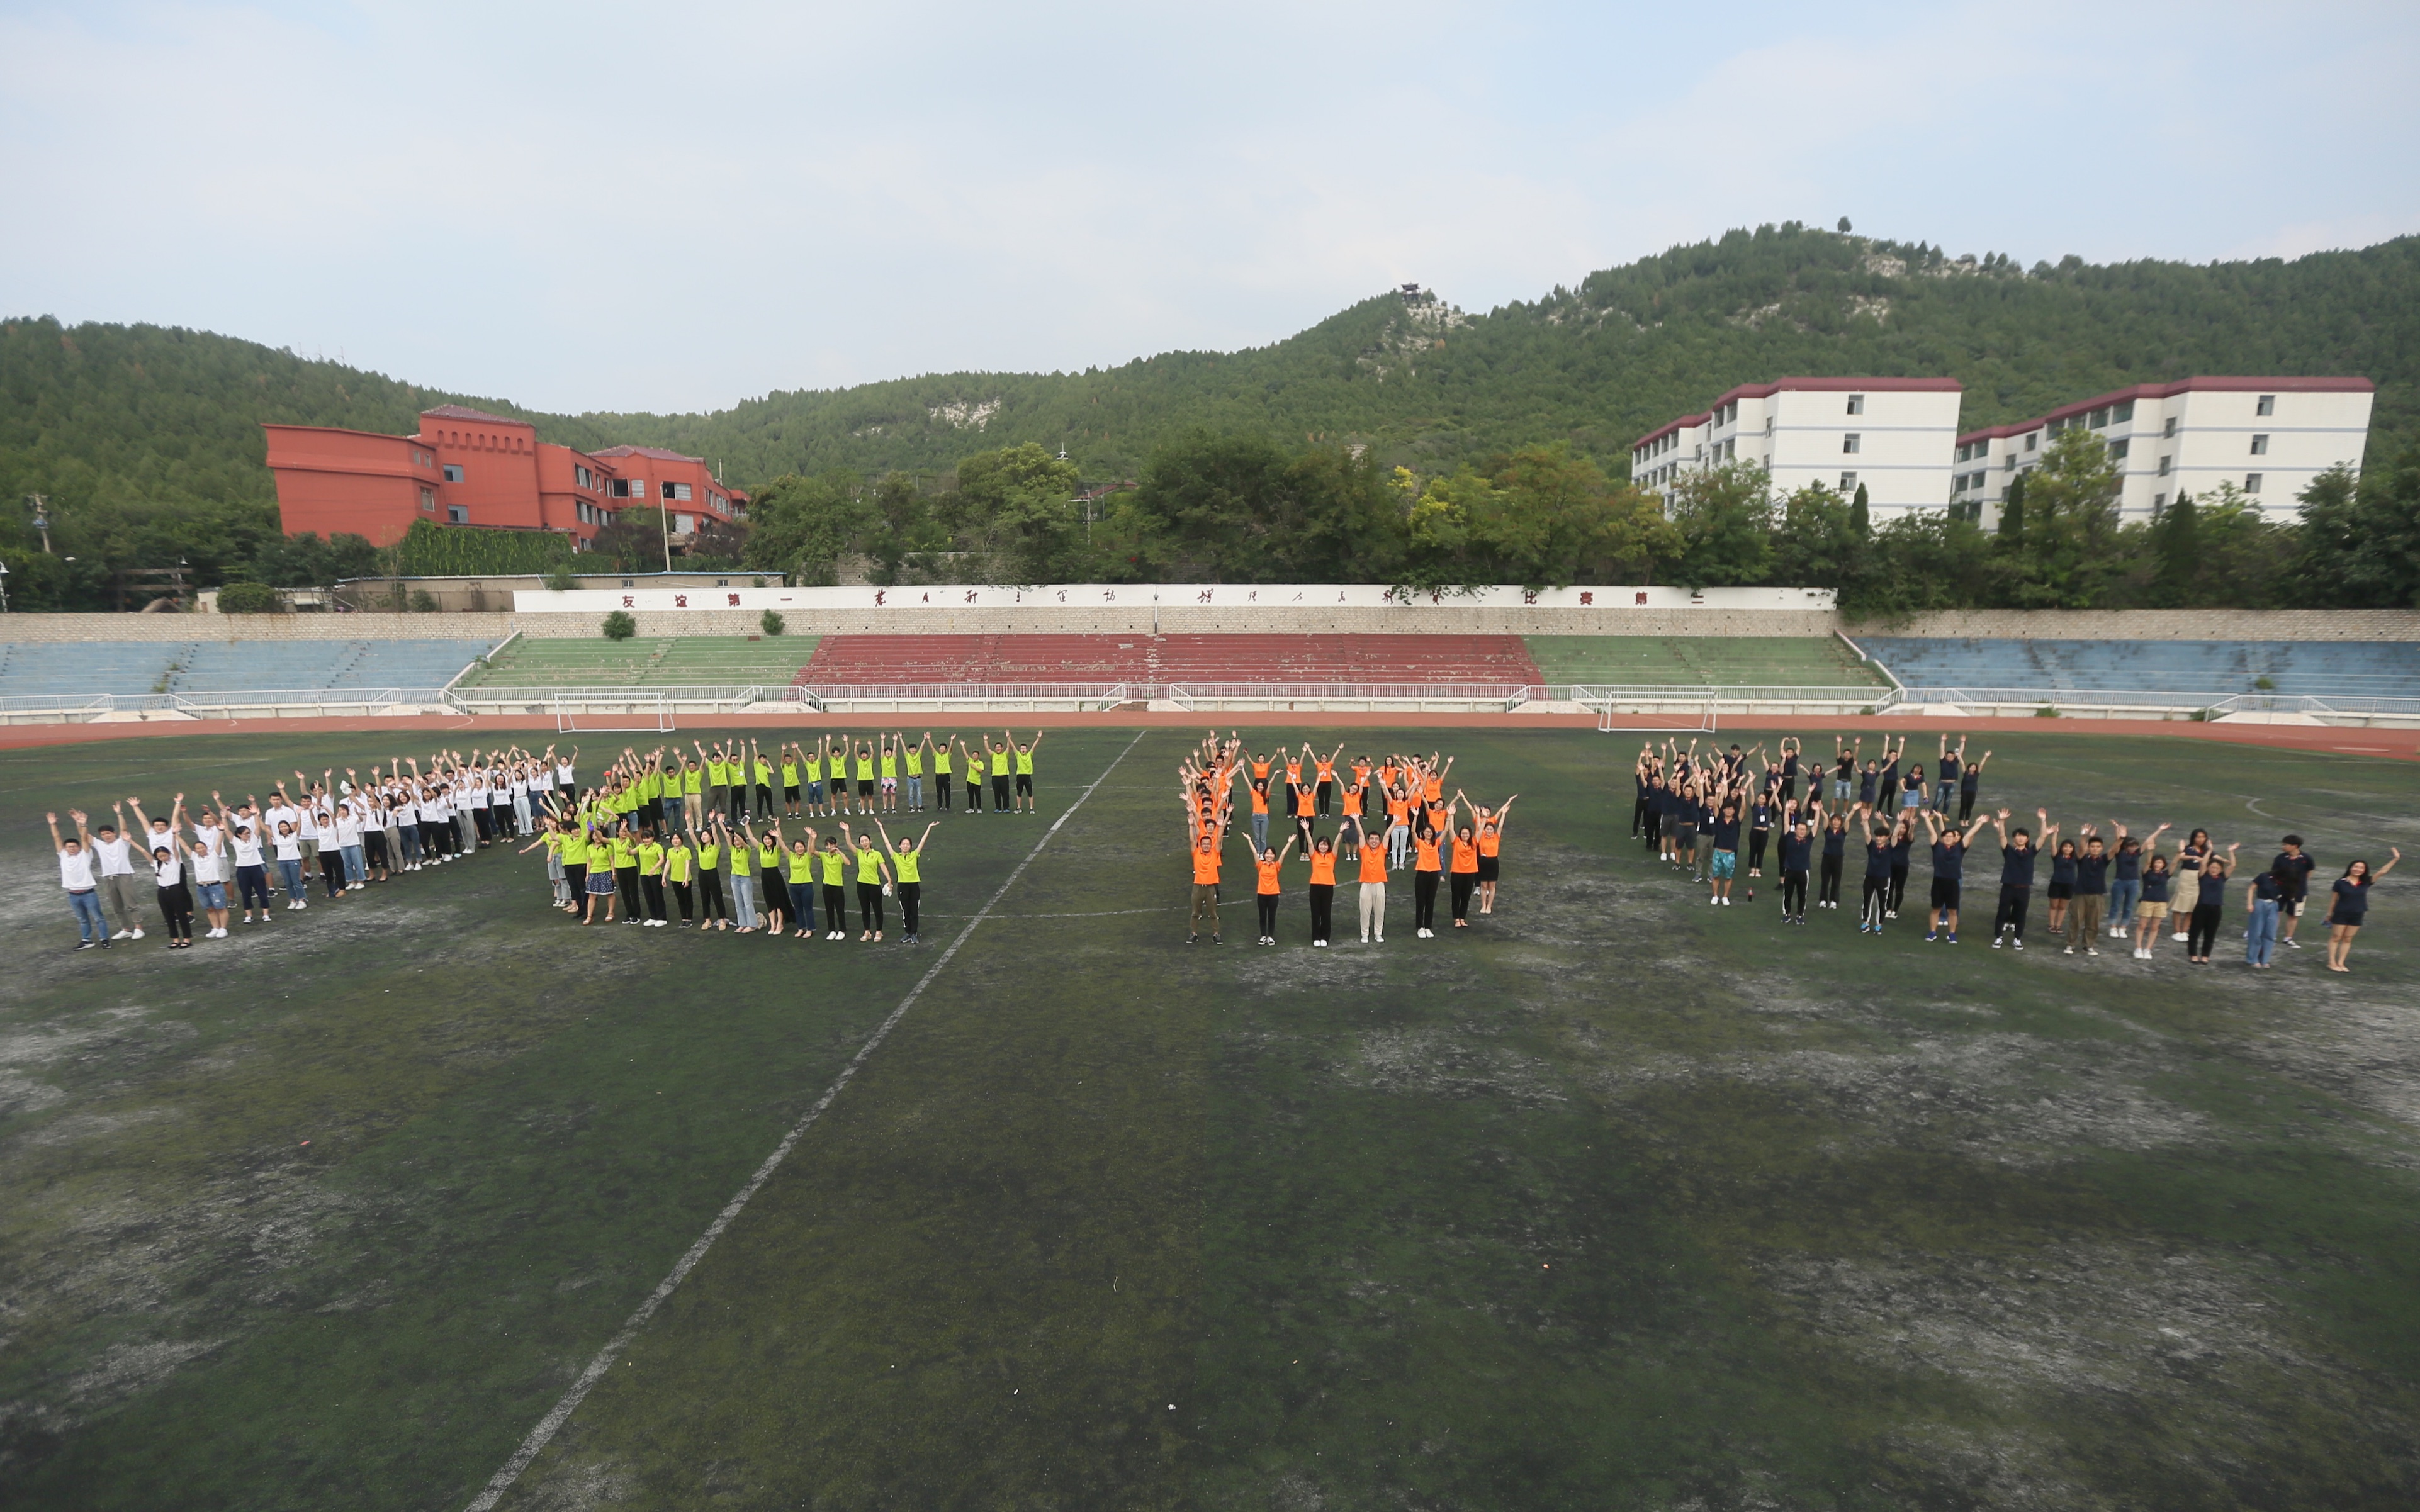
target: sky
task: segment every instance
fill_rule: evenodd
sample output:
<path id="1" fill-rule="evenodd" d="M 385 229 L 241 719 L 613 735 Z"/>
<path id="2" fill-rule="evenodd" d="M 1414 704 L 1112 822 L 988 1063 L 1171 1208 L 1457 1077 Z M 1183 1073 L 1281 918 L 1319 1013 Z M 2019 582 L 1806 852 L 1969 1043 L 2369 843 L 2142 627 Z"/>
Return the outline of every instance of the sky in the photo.
<path id="1" fill-rule="evenodd" d="M 435 386 L 556 411 L 716 409 L 771 390 L 820 389 L 924 372 L 1079 369 L 1171 349 L 1263 346 L 1405 281 L 1479 311 L 1736 225 L 1851 218 L 1859 233 L 2034 260 L 2290 256 L 2420 230 L 2420 5 L 2371 4 L 1726 5 L 1136 4 L 530 4 L 0 0 L 0 313 L 212 329 Z"/>

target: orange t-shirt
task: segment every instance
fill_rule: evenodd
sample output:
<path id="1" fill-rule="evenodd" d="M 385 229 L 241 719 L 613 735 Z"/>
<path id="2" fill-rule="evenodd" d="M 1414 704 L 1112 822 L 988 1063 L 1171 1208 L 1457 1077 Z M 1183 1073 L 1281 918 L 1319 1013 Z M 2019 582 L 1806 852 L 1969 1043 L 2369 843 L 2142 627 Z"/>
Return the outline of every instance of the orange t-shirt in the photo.
<path id="1" fill-rule="evenodd" d="M 1482 830 L 1478 837 L 1479 854 L 1484 856 L 1497 856 L 1500 851 L 1500 833 L 1492 826 Z"/>
<path id="2" fill-rule="evenodd" d="M 1271 772 L 1271 764 L 1265 761 L 1255 761 L 1250 764 L 1252 775 L 1256 780 L 1265 781 Z"/>
<path id="3" fill-rule="evenodd" d="M 1416 872 L 1439 872 L 1439 845 L 1435 840 L 1416 839 Z"/>
<path id="4" fill-rule="evenodd" d="M 1391 788 L 1396 785 L 1399 769 L 1391 762 L 1377 768 L 1377 775 L 1381 785 Z"/>
<path id="5" fill-rule="evenodd" d="M 1280 891 L 1280 862 L 1276 860 L 1261 860 L 1254 863 L 1258 876 L 1257 892 L 1262 895 L 1276 895 Z"/>
<path id="6" fill-rule="evenodd" d="M 1478 871 L 1479 852 L 1473 844 L 1463 842 L 1457 838 L 1454 842 L 1450 870 L 1457 873 L 1474 873 Z"/>
<path id="7" fill-rule="evenodd" d="M 1360 853 L 1360 868 L 1359 880 L 1364 883 L 1383 883 L 1387 876 L 1385 851 L 1382 846 L 1373 843 L 1364 845 Z"/>
<path id="8" fill-rule="evenodd" d="M 1337 857 L 1334 851 L 1325 853 L 1314 852 L 1311 857 L 1311 884 L 1320 886 L 1334 886 Z"/>
<path id="9" fill-rule="evenodd" d="M 1432 804 L 1427 808 L 1425 816 L 1429 825 L 1442 835 L 1447 833 L 1447 823 L 1450 817 L 1450 810 L 1445 807 Z"/>
<path id="10" fill-rule="evenodd" d="M 1289 785 L 1299 786 L 1303 764 L 1297 760 L 1291 760 L 1286 763 L 1285 769 Z"/>
<path id="11" fill-rule="evenodd" d="M 1372 769 L 1367 762 L 1357 761 L 1351 767 L 1357 785 L 1366 785 Z"/>
<path id="12" fill-rule="evenodd" d="M 1213 885 L 1218 883 L 1221 854 L 1216 848 L 1206 853 L 1197 849 L 1192 854 L 1195 885 Z"/>
<path id="13" fill-rule="evenodd" d="M 1310 812 L 1315 807 L 1316 799 L 1315 790 L 1311 785 L 1298 782 L 1293 787 L 1296 796 L 1296 812 Z"/>
<path id="14" fill-rule="evenodd" d="M 1332 760 L 1319 759 L 1315 764 L 1317 780 L 1324 782 L 1332 781 L 1334 777 L 1334 764 Z"/>
<path id="15" fill-rule="evenodd" d="M 1386 800 L 1386 810 L 1390 825 L 1403 824 L 1407 823 L 1411 807 L 1409 801 L 1390 795 Z"/>
<path id="16" fill-rule="evenodd" d="M 1269 812 L 1267 795 L 1264 787 L 1256 786 L 1250 789 L 1253 813 L 1264 816 Z"/>
<path id="17" fill-rule="evenodd" d="M 1424 785 L 1424 796 L 1433 804 L 1442 796 L 1442 777 L 1432 773 L 1426 778 Z"/>

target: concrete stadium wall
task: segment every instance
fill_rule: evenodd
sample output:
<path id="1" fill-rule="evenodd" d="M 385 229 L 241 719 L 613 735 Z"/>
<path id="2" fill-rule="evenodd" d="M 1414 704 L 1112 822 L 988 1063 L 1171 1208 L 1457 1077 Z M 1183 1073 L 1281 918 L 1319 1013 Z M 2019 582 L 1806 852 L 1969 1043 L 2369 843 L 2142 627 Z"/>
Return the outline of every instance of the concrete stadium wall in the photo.
<path id="1" fill-rule="evenodd" d="M 1382 609 L 1229 609 L 1163 606 L 1155 623 L 1163 633 L 1344 633 L 1817 637 L 1833 634 L 2111 640 L 2342 640 L 2420 641 L 2420 610 L 2289 611 L 1947 611 L 1892 624 L 1846 625 L 1831 612 L 1691 609 L 1559 609 L 1403 606 Z M 192 614 L 0 614 L 0 642 L 176 641 L 201 640 L 502 640 L 518 630 L 536 639 L 597 637 L 602 615 L 495 613 L 212 615 Z M 789 611 L 783 615 L 789 634 L 907 633 L 1013 634 L 1051 633 L 1151 634 L 1156 618 L 1148 606 L 1138 609 L 1019 608 Z M 760 633 L 754 610 L 636 612 L 640 636 L 741 636 Z"/>

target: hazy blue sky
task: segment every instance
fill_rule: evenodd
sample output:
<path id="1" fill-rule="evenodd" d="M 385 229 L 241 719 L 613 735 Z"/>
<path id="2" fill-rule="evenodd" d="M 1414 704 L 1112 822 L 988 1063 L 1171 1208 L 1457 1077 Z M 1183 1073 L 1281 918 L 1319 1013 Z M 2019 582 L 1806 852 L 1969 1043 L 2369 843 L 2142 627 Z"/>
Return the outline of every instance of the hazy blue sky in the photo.
<path id="1" fill-rule="evenodd" d="M 1082 368 L 1171 348 L 1262 345 L 1404 280 L 1477 310 L 1731 226 L 1795 218 L 2022 259 L 2286 255 L 2420 231 L 2420 5 L 985 5 L 353 3 L 0 3 L 0 313 L 194 325 L 551 409 L 714 408 L 774 388 L 822 387 L 931 370 Z"/>

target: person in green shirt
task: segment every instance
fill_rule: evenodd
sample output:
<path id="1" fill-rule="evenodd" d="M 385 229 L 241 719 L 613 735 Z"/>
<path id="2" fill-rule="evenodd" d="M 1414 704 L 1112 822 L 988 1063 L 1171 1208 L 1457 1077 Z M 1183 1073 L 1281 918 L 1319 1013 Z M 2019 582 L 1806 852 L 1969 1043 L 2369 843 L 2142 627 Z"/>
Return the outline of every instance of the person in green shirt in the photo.
<path id="1" fill-rule="evenodd" d="M 680 778 L 684 821 L 683 828 L 692 835 L 698 832 L 704 821 L 703 773 L 702 764 L 693 757 L 681 759 Z"/>
<path id="2" fill-rule="evenodd" d="M 566 876 L 568 898 L 566 911 L 577 917 L 583 911 L 587 902 L 587 876 L 590 859 L 589 831 L 584 819 L 565 819 L 558 817 L 553 820 L 562 831 L 561 855 Z"/>
<path id="3" fill-rule="evenodd" d="M 680 914 L 680 928 L 689 928 L 692 926 L 694 895 L 693 882 L 695 856 L 684 835 L 675 832 L 664 851 L 663 878 L 675 896 Z"/>
<path id="4" fill-rule="evenodd" d="M 789 838 L 787 852 L 783 858 L 794 938 L 807 939 L 814 933 L 814 880 L 816 861 L 813 847 L 814 831 L 810 828 L 802 835 Z"/>
<path id="5" fill-rule="evenodd" d="M 954 755 L 950 737 L 944 737 L 939 743 L 934 743 L 928 731 L 923 739 L 932 751 L 935 779 L 939 810 L 950 811 L 952 808 L 952 785 Z"/>
<path id="6" fill-rule="evenodd" d="M 983 811 L 983 798 L 985 761 L 984 752 L 961 740 L 958 746 L 965 764 L 966 813 L 978 814 Z"/>
<path id="7" fill-rule="evenodd" d="M 846 856 L 837 837 L 827 835 L 819 856 L 827 940 L 845 940 Z"/>
<path id="8" fill-rule="evenodd" d="M 656 841 L 652 831 L 643 829 L 633 849 L 638 864 L 645 913 L 641 922 L 646 927 L 663 927 L 667 922 L 664 888 L 665 848 Z"/>
<path id="9" fill-rule="evenodd" d="M 637 852 L 638 837 L 630 823 L 627 819 L 618 825 L 610 842 L 614 875 L 621 901 L 625 924 L 635 925 L 643 923 Z"/>
<path id="10" fill-rule="evenodd" d="M 752 737 L 748 743 L 754 779 L 756 812 L 760 819 L 770 820 L 774 815 L 773 794 L 774 768 L 770 760 L 767 758 Z"/>
<path id="11" fill-rule="evenodd" d="M 699 882 L 701 932 L 709 925 L 721 932 L 730 926 L 729 909 L 725 901 L 721 871 L 722 859 L 728 849 L 727 838 L 718 824 L 700 832 L 696 855 Z"/>
<path id="12" fill-rule="evenodd" d="M 882 812 L 895 812 L 898 800 L 898 787 L 899 764 L 898 750 L 891 734 L 883 733 L 877 736 L 879 743 L 878 764 Z"/>
<path id="13" fill-rule="evenodd" d="M 704 775 L 703 807 L 706 813 L 718 822 L 727 819 L 729 795 L 727 773 L 720 746 L 709 751 L 701 741 L 692 739 L 692 747 Z"/>
<path id="14" fill-rule="evenodd" d="M 856 746 L 852 763 L 852 775 L 855 782 L 857 809 L 860 814 L 871 814 L 875 809 L 876 779 L 873 745 L 861 740 Z"/>
<path id="15" fill-rule="evenodd" d="M 784 742 L 780 748 L 780 768 L 785 818 L 800 818 L 801 753 L 797 744 Z"/>
<path id="16" fill-rule="evenodd" d="M 768 936 L 778 938 L 783 934 L 787 895 L 783 875 L 783 850 L 779 827 L 777 823 L 761 834 L 743 833 L 753 846 L 758 890 L 758 903 L 763 918 L 763 926 Z"/>
<path id="17" fill-rule="evenodd" d="M 1043 731 L 1036 730 L 1030 743 L 1014 747 L 1016 801 L 1019 809 L 1030 815 L 1035 812 L 1033 781 L 1034 754 L 1043 737 Z M 1008 747 L 1002 747 L 1003 757 L 1008 754 Z M 1003 732 L 1013 742 L 1013 733 Z"/>
<path id="18" fill-rule="evenodd" d="M 928 822 L 923 834 L 915 839 L 893 841 L 878 819 L 876 824 L 896 875 L 896 892 L 900 902 L 903 918 L 903 944 L 920 944 L 921 861 L 933 829 L 938 827 L 938 821 Z"/>
<path id="19" fill-rule="evenodd" d="M 611 829 L 601 822 L 591 825 L 588 840 L 591 860 L 586 879 L 588 909 L 582 924 L 610 923 L 613 921 L 619 892 Z M 600 903 L 603 918 L 598 918 Z"/>
<path id="20" fill-rule="evenodd" d="M 857 865 L 856 882 L 861 930 L 860 943 L 880 942 L 884 932 L 883 898 L 891 887 L 889 863 L 883 852 L 876 848 L 874 834 L 851 835 L 845 823 L 842 827 L 844 839 L 849 841 Z"/>
<path id="21" fill-rule="evenodd" d="M 802 748 L 802 753 L 806 789 L 806 810 L 811 814 L 821 815 L 827 811 L 824 775 L 823 748 L 819 739 L 810 748 Z"/>
<path id="22" fill-rule="evenodd" d="M 732 891 L 737 924 L 736 933 L 752 933 L 763 926 L 758 905 L 757 881 L 754 874 L 757 851 L 753 838 L 742 828 L 735 830 L 724 825 L 722 830 L 727 845 Z"/>

